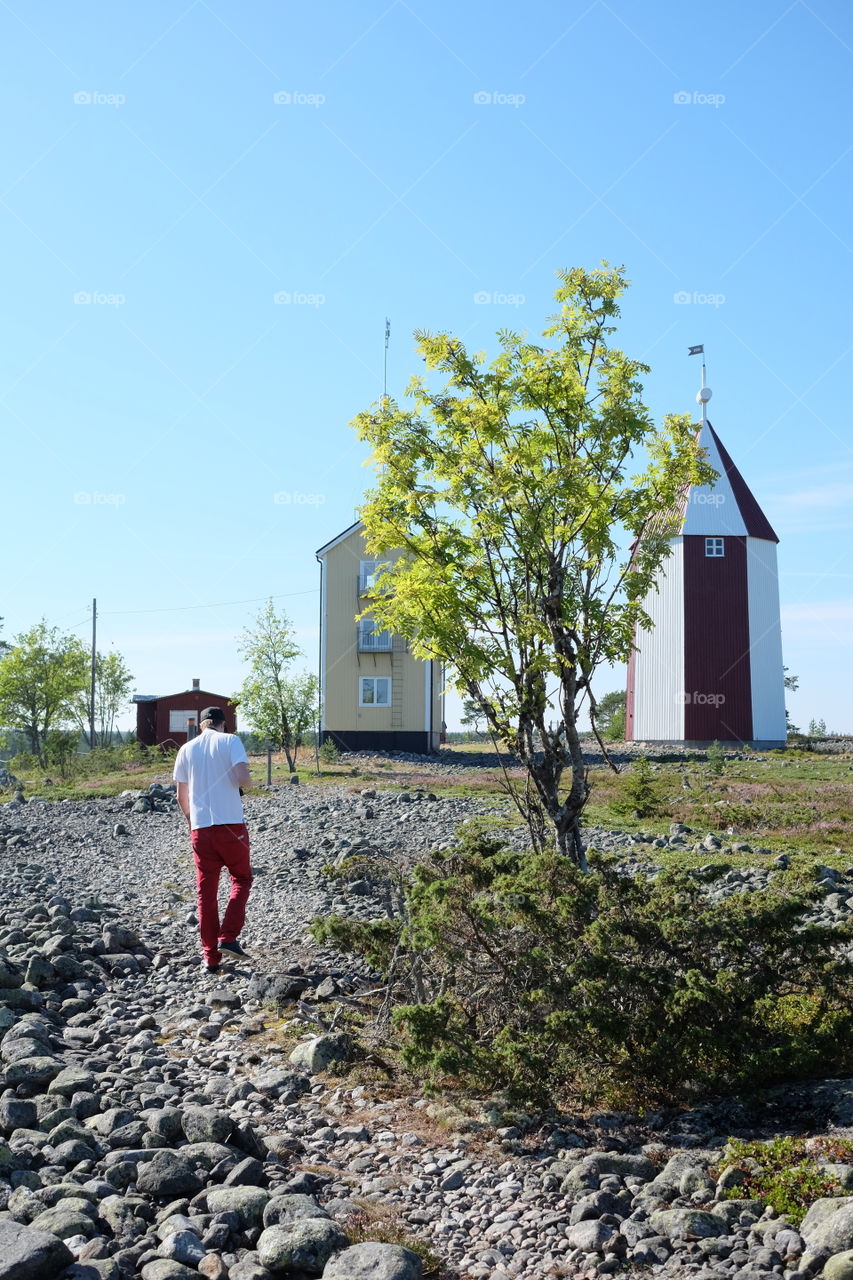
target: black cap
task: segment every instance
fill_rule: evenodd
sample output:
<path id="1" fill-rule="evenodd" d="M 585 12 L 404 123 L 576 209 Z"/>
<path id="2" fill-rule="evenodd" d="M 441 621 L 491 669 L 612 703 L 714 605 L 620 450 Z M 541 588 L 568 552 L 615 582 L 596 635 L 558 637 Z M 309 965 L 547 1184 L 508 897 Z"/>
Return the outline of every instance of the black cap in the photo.
<path id="1" fill-rule="evenodd" d="M 221 708 L 215 706 L 211 706 L 201 711 L 199 717 L 199 724 L 206 720 L 210 720 L 216 723 L 221 723 L 225 721 L 225 715 Z"/>

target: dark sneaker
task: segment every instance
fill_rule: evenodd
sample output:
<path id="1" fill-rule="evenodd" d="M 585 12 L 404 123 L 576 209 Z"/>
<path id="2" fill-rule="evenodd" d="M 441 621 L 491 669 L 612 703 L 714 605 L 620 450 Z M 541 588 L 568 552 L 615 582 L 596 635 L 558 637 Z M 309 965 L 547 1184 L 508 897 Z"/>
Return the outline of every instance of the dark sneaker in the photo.
<path id="1" fill-rule="evenodd" d="M 221 972 L 221 966 L 220 962 L 215 964 L 210 964 L 206 965 L 206 972 L 209 974 L 217 974 Z"/>
<path id="2" fill-rule="evenodd" d="M 237 940 L 230 942 L 220 942 L 220 950 L 235 955 L 244 957 L 248 954 Z"/>

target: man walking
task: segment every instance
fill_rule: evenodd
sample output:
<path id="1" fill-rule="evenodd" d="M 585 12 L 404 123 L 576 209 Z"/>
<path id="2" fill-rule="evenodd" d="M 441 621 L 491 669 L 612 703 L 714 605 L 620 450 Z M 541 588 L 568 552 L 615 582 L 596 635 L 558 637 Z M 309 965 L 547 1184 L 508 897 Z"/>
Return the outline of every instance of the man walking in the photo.
<path id="1" fill-rule="evenodd" d="M 177 801 L 188 822 L 197 874 L 199 920 L 201 943 L 208 972 L 218 972 L 223 952 L 241 956 L 246 954 L 238 939 L 243 926 L 252 881 L 248 835 L 244 820 L 240 788 L 250 786 L 248 762 L 243 744 L 238 737 L 225 731 L 225 716 L 220 707 L 209 707 L 200 713 L 200 735 L 180 747 L 172 776 L 177 784 Z M 218 903 L 218 889 L 222 867 L 229 869 L 232 892 L 220 927 Z"/>

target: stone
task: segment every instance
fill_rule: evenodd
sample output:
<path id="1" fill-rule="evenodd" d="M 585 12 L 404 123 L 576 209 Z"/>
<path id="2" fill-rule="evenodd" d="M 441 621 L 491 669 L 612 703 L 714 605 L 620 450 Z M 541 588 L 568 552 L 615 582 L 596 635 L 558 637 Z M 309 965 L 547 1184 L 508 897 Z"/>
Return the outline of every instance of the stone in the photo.
<path id="1" fill-rule="evenodd" d="M 146 1263 L 142 1268 L 140 1274 L 142 1280 L 196 1280 L 197 1272 L 174 1260 L 161 1258 Z"/>
<path id="2" fill-rule="evenodd" d="M 352 1054 L 349 1039 L 345 1034 L 324 1034 L 298 1044 L 289 1056 L 289 1062 L 312 1075 L 325 1071 L 335 1062 L 347 1062 Z"/>
<path id="3" fill-rule="evenodd" d="M 41 954 L 36 954 L 30 958 L 26 968 L 25 979 L 27 985 L 39 988 L 47 986 L 56 980 L 56 971 L 53 965 Z"/>
<path id="4" fill-rule="evenodd" d="M 94 1078 L 92 1073 L 80 1068 L 72 1066 L 66 1066 L 54 1078 L 49 1085 L 47 1091 L 49 1095 L 58 1094 L 70 1098 L 78 1091 L 90 1092 L 94 1086 Z"/>
<path id="5" fill-rule="evenodd" d="M 34 1230 L 49 1232 L 63 1240 L 78 1235 L 88 1236 L 96 1234 L 96 1225 L 93 1218 L 93 1209 L 91 1203 L 86 1200 L 69 1197 L 52 1208 L 46 1209 L 33 1219 L 32 1226 Z"/>
<path id="6" fill-rule="evenodd" d="M 209 1191 L 207 1195 L 208 1210 L 212 1215 L 233 1212 L 238 1215 L 242 1224 L 248 1228 L 261 1226 L 265 1209 L 270 1199 L 269 1192 L 261 1188 L 251 1187 L 227 1187 Z"/>
<path id="7" fill-rule="evenodd" d="M 233 1169 L 229 1172 L 224 1180 L 223 1186 L 262 1186 L 265 1180 L 265 1168 L 259 1159 L 252 1157 L 247 1157 L 238 1162 Z"/>
<path id="8" fill-rule="evenodd" d="M 202 1142 L 226 1143 L 231 1133 L 232 1123 L 228 1116 L 212 1108 L 192 1106 L 184 1109 L 181 1120 L 183 1133 L 190 1143 Z"/>
<path id="9" fill-rule="evenodd" d="M 323 1271 L 323 1280 L 420 1280 L 422 1269 L 421 1259 L 416 1253 L 399 1245 L 380 1243 L 363 1243 L 346 1248 L 329 1261 Z"/>
<path id="10" fill-rule="evenodd" d="M 246 1256 L 229 1268 L 228 1280 L 276 1280 L 272 1272 L 258 1261 L 258 1255 L 254 1253 Z"/>
<path id="11" fill-rule="evenodd" d="M 160 1252 L 162 1256 L 193 1267 L 197 1266 L 205 1255 L 206 1251 L 195 1232 L 188 1230 L 178 1230 L 167 1235 L 161 1240 Z"/>
<path id="12" fill-rule="evenodd" d="M 303 1194 L 280 1194 L 270 1199 L 263 1211 L 263 1226 L 268 1227 L 307 1218 L 329 1218 L 329 1213 L 316 1202 L 311 1196 Z"/>
<path id="13" fill-rule="evenodd" d="M 597 1252 L 604 1253 L 606 1244 L 611 1240 L 615 1233 L 614 1227 L 598 1220 L 587 1220 L 576 1224 L 569 1229 L 567 1237 L 571 1247 L 581 1249 L 585 1252 Z"/>
<path id="14" fill-rule="evenodd" d="M 18 967 L 14 964 L 4 955 L 0 955 L 0 988 L 5 989 L 16 989 L 22 987 L 24 980 L 24 976 Z"/>
<path id="15" fill-rule="evenodd" d="M 809 1209 L 799 1229 L 802 1237 L 810 1251 L 824 1251 L 830 1254 L 838 1254 L 853 1249 L 853 1198 L 826 1197 L 817 1200 Z"/>
<path id="16" fill-rule="evenodd" d="M 823 1272 L 823 1280 L 853 1280 L 853 1250 L 847 1250 L 835 1254 L 829 1258 L 824 1267 Z"/>
<path id="17" fill-rule="evenodd" d="M 451 1191 L 459 1189 L 464 1185 L 465 1180 L 463 1172 L 457 1169 L 450 1172 L 440 1183 L 440 1189 L 443 1191 Z"/>
<path id="18" fill-rule="evenodd" d="M 718 1203 L 713 1210 L 715 1216 L 722 1218 L 731 1231 L 746 1220 L 743 1215 L 747 1215 L 751 1221 L 758 1221 L 765 1207 L 765 1202 L 757 1200 L 726 1200 Z"/>
<path id="19" fill-rule="evenodd" d="M 198 1265 L 197 1272 L 208 1280 L 229 1280 L 229 1270 L 221 1256 L 215 1253 L 207 1253 Z"/>
<path id="20" fill-rule="evenodd" d="M 251 1083 L 258 1092 L 280 1100 L 294 1102 L 304 1093 L 311 1089 L 308 1079 L 304 1074 L 300 1074 L 277 1067 L 273 1067 L 258 1074 L 251 1079 Z"/>
<path id="21" fill-rule="evenodd" d="M 565 1177 L 561 1189 L 565 1192 L 571 1192 L 590 1185 L 594 1180 L 596 1187 L 600 1176 L 614 1174 L 620 1177 L 633 1177 L 645 1182 L 655 1177 L 656 1166 L 644 1156 L 628 1155 L 615 1152 L 594 1152 L 581 1158 Z"/>
<path id="22" fill-rule="evenodd" d="M 187 1159 L 178 1153 L 167 1150 L 159 1150 L 149 1162 L 140 1165 L 137 1177 L 137 1189 L 160 1198 L 196 1195 L 202 1188 L 203 1183 Z"/>
<path id="23" fill-rule="evenodd" d="M 307 1218 L 276 1226 L 265 1228 L 256 1244 L 260 1263 L 275 1273 L 293 1270 L 303 1271 L 315 1276 L 321 1275 L 331 1256 L 348 1244 L 347 1237 L 338 1225 L 330 1220 Z"/>
<path id="24" fill-rule="evenodd" d="M 37 1125 L 37 1110 L 34 1102 L 14 1097 L 0 1098 L 0 1132 L 7 1137 L 16 1129 L 35 1129 Z"/>
<path id="25" fill-rule="evenodd" d="M 3 1073 L 6 1085 L 13 1088 L 22 1085 L 36 1088 L 48 1085 L 64 1068 L 61 1059 L 39 1055 L 20 1059 L 7 1065 Z"/>
<path id="26" fill-rule="evenodd" d="M 122 1280 L 121 1273 L 117 1264 L 112 1258 L 105 1259 L 91 1259 L 87 1261 L 80 1260 L 75 1264 L 62 1273 L 61 1280 Z"/>
<path id="27" fill-rule="evenodd" d="M 27 1227 L 15 1222 L 0 1219 L 0 1280 L 56 1280 L 67 1266 L 73 1263 L 74 1257 L 63 1241 L 54 1235 Z"/>
<path id="28" fill-rule="evenodd" d="M 178 1108 L 167 1107 L 149 1112 L 145 1117 L 145 1122 L 150 1132 L 163 1138 L 166 1143 L 179 1141 L 182 1131 L 182 1113 Z"/>
<path id="29" fill-rule="evenodd" d="M 96 1147 L 96 1140 L 91 1130 L 82 1125 L 73 1118 L 64 1118 L 49 1129 L 49 1140 L 52 1145 L 57 1146 L 61 1143 L 73 1140 L 83 1142 L 90 1150 Z M 45 1120 L 45 1126 L 49 1123 Z"/>
<path id="30" fill-rule="evenodd" d="M 676 1208 L 656 1211 L 650 1215 L 649 1224 L 656 1233 L 674 1240 L 693 1240 L 727 1235 L 729 1228 L 725 1220 L 713 1213 L 697 1209 L 685 1208 Z"/>

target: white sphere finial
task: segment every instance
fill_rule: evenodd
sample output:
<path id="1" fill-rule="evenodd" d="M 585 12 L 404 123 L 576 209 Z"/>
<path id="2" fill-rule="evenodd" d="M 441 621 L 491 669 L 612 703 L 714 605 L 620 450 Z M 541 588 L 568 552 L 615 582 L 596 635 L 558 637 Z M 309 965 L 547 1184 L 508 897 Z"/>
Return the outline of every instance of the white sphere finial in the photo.
<path id="1" fill-rule="evenodd" d="M 712 398 L 712 392 L 710 388 L 703 386 L 697 393 L 696 398 L 697 404 L 706 404 Z"/>

